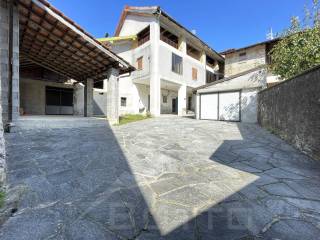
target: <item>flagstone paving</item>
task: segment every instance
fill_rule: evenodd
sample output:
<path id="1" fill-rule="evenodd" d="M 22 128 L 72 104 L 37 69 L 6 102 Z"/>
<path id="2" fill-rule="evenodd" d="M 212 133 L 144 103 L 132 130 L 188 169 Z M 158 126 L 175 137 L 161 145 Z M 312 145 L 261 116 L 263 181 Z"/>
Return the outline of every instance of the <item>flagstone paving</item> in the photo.
<path id="1" fill-rule="evenodd" d="M 102 119 L 68 118 L 51 118 L 27 119 L 18 124 L 15 133 L 6 135 L 8 156 L 7 163 L 9 194 L 20 197 L 16 204 L 17 210 L 1 228 L 0 239 L 100 239 L 149 239 L 179 239 L 183 240 L 198 239 L 320 239 L 320 162 L 314 161 L 256 125 L 208 121 L 197 121 L 193 119 L 167 116 L 138 122 L 116 127 L 109 127 Z"/>

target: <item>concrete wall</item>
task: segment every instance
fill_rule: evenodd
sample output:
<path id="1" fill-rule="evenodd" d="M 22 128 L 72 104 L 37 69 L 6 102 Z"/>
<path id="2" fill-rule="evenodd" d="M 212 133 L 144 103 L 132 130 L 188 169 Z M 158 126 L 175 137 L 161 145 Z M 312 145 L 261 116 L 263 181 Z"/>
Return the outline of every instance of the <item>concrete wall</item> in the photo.
<path id="1" fill-rule="evenodd" d="M 265 45 L 259 45 L 242 51 L 238 51 L 233 53 L 226 54 L 225 59 L 225 73 L 226 77 L 234 75 L 251 69 L 261 65 L 266 64 L 266 49 Z M 243 53 L 246 52 L 246 57 L 245 59 L 241 59 L 240 55 L 238 54 Z"/>
<path id="2" fill-rule="evenodd" d="M 47 82 L 38 80 L 26 79 L 20 78 L 20 106 L 25 114 L 38 115 L 45 115 L 45 103 L 46 99 L 45 90 L 46 86 L 65 88 L 70 88 L 74 89 L 74 115 L 83 115 L 83 86 L 77 84 L 74 88 L 74 85 L 70 84 L 57 83 L 53 82 Z"/>
<path id="3" fill-rule="evenodd" d="M 292 79 L 283 82 L 273 87 L 267 89 L 259 93 L 258 100 L 259 111 L 258 118 L 260 125 L 270 130 L 298 148 L 316 159 L 320 160 L 320 146 L 319 148 L 320 139 L 320 67 L 317 67 L 302 74 Z"/>

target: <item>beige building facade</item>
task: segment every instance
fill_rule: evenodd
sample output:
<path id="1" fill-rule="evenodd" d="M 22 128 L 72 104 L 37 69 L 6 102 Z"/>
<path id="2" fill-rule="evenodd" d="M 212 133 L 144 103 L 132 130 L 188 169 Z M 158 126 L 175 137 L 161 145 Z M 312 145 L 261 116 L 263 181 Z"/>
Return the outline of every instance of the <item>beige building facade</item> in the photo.
<path id="1" fill-rule="evenodd" d="M 225 76 L 228 77 L 243 73 L 243 72 L 248 71 L 257 67 L 265 65 L 269 65 L 271 62 L 270 52 L 275 44 L 279 41 L 279 39 L 270 40 L 265 42 L 260 43 L 237 49 L 232 49 L 225 51 L 221 53 L 225 58 Z M 279 77 L 274 75 L 269 70 L 267 80 L 268 85 L 272 85 L 280 81 Z"/>

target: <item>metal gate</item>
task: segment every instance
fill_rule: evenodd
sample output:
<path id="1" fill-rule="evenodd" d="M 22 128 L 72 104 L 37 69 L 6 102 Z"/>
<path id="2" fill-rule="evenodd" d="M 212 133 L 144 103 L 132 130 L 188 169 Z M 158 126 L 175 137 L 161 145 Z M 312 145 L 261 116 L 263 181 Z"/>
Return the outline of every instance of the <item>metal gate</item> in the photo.
<path id="1" fill-rule="evenodd" d="M 50 87 L 46 86 L 46 114 L 49 115 L 73 115 L 73 89 L 62 88 Z"/>

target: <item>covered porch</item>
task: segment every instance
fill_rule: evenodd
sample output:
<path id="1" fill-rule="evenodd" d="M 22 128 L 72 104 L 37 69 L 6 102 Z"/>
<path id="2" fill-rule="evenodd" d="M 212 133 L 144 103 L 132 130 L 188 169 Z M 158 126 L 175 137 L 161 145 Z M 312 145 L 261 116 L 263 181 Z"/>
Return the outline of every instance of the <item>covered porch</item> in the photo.
<path id="1" fill-rule="evenodd" d="M 119 103 L 118 90 L 118 75 L 134 70 L 132 66 L 102 45 L 75 23 L 58 10 L 43 0 L 1 0 L 1 13 L 0 30 L 1 42 L 0 46 L 1 56 L 1 67 L 0 71 L 1 89 L 2 121 L 7 125 L 17 120 L 20 115 L 26 115 L 65 114 L 83 116 L 93 116 L 93 90 L 94 84 L 107 79 L 108 90 L 108 119 L 112 122 L 118 122 L 118 107 Z"/>

